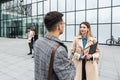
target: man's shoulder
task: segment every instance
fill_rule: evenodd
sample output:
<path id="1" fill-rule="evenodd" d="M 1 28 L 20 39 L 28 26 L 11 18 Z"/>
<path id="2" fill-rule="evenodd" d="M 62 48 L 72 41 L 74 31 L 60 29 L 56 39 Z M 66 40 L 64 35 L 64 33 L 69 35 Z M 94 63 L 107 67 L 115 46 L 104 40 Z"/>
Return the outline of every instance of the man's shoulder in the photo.
<path id="1" fill-rule="evenodd" d="M 39 37 L 36 42 L 37 42 L 37 43 L 45 40 L 44 37 Z"/>
<path id="2" fill-rule="evenodd" d="M 35 46 L 43 44 L 43 42 L 45 42 L 43 37 L 39 37 L 35 42 L 34 44 Z"/>

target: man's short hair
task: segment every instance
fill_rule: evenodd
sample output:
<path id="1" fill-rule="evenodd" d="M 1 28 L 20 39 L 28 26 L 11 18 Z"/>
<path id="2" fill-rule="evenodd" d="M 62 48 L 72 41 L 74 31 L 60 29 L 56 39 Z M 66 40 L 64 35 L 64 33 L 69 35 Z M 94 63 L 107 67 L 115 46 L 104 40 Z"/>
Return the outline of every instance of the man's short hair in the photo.
<path id="1" fill-rule="evenodd" d="M 59 12 L 55 11 L 53 11 L 48 13 L 47 13 L 44 18 L 44 22 L 46 27 L 48 31 L 54 31 L 56 28 L 56 24 L 62 21 L 63 14 Z"/>

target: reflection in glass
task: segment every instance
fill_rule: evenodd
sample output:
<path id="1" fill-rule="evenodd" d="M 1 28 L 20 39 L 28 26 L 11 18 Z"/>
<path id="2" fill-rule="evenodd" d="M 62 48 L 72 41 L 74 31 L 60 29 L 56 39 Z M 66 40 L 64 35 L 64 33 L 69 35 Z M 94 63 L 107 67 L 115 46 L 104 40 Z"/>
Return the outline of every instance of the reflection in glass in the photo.
<path id="1" fill-rule="evenodd" d="M 8 23 L 5 21 L 3 23 L 4 28 L 3 31 L 4 36 L 6 37 L 6 28 Z"/>
<path id="2" fill-rule="evenodd" d="M 27 0 L 27 4 L 30 4 L 32 0 Z"/>
<path id="3" fill-rule="evenodd" d="M 111 0 L 99 0 L 99 7 L 106 7 L 111 6 Z M 114 1 L 115 0 L 113 0 L 113 1 Z"/>
<path id="4" fill-rule="evenodd" d="M 2 10 L 4 10 L 6 7 L 6 3 L 2 3 L 1 8 L 2 6 Z"/>
<path id="5" fill-rule="evenodd" d="M 14 7 L 17 7 L 18 5 L 18 0 L 14 0 Z"/>
<path id="6" fill-rule="evenodd" d="M 23 26 L 22 29 L 22 36 L 23 38 L 27 38 L 27 33 L 26 28 L 27 30 L 26 26 Z"/>
<path id="7" fill-rule="evenodd" d="M 112 27 L 112 35 L 113 35 L 115 39 L 119 39 L 117 38 L 120 37 L 120 24 L 113 24 Z"/>
<path id="8" fill-rule="evenodd" d="M 64 22 L 66 23 L 65 19 L 66 21 L 66 17 L 65 13 L 61 13 L 63 14 L 63 18 L 62 16 Z"/>
<path id="9" fill-rule="evenodd" d="M 37 3 L 33 4 L 32 5 L 32 16 L 37 15 Z"/>
<path id="10" fill-rule="evenodd" d="M 120 0 L 113 0 L 113 6 L 120 5 Z"/>
<path id="11" fill-rule="evenodd" d="M 76 12 L 76 24 L 80 24 L 81 22 L 85 21 L 85 11 L 79 11 L 81 12 Z"/>
<path id="12" fill-rule="evenodd" d="M 44 27 L 45 29 L 43 22 L 43 16 L 38 16 L 38 32 L 39 36 L 43 36 L 44 32 Z"/>
<path id="13" fill-rule="evenodd" d="M 38 4 L 38 15 L 44 14 L 43 13 L 43 5 L 42 4 L 44 3 L 40 2 Z"/>
<path id="14" fill-rule="evenodd" d="M 0 26 L 3 27 L 3 21 L 4 20 L 0 21 L 1 25 Z"/>
<path id="15" fill-rule="evenodd" d="M 1 19 L 2 21 L 3 18 L 4 10 L 1 10 L 1 15 L 0 13 Z"/>
<path id="16" fill-rule="evenodd" d="M 63 35 L 62 33 L 59 37 L 60 40 L 65 41 L 65 35 L 66 37 L 65 33 L 66 31 L 65 30 L 66 26 L 65 25 L 64 30 Z"/>
<path id="17" fill-rule="evenodd" d="M 22 18 L 22 22 L 23 20 L 22 25 L 22 26 L 26 26 L 27 20 L 26 18 Z"/>
<path id="18" fill-rule="evenodd" d="M 120 22 L 120 7 L 114 7 L 113 10 L 113 22 Z"/>
<path id="19" fill-rule="evenodd" d="M 67 11 L 74 11 L 75 9 L 75 0 L 67 0 Z"/>
<path id="20" fill-rule="evenodd" d="M 27 4 L 27 0 L 23 0 L 23 4 L 26 5 Z"/>
<path id="21" fill-rule="evenodd" d="M 34 24 L 38 23 L 37 20 L 38 22 L 37 17 L 36 15 L 36 17 L 32 17 L 32 24 Z"/>
<path id="22" fill-rule="evenodd" d="M 111 28 L 110 24 L 105 25 L 107 24 L 103 25 L 99 25 L 99 32 L 98 30 L 99 37 L 98 35 L 99 39 L 98 37 L 100 43 L 106 43 L 106 40 L 110 38 L 111 34 L 110 36 L 111 32 Z"/>
<path id="23" fill-rule="evenodd" d="M 90 23 L 97 23 L 97 10 L 88 10 L 87 13 L 87 21 Z"/>
<path id="24" fill-rule="evenodd" d="M 37 0 L 32 0 L 32 3 L 37 2 Z"/>
<path id="25" fill-rule="evenodd" d="M 1 4 L 1 16 L 0 14 L 1 18 L 1 23 L 0 27 L 1 25 L 0 30 L 1 28 L 0 32 L 0 36 L 9 37 L 23 37 L 24 39 L 26 32 L 26 27 L 32 27 L 34 23 L 36 27 L 37 23 L 38 25 L 38 21 L 39 21 L 43 22 L 43 18 L 38 20 L 37 15 L 37 3 L 35 3 L 31 4 L 31 0 L 14 0 L 4 3 Z M 39 10 L 38 10 L 40 13 L 38 14 L 43 14 L 42 12 L 43 7 L 42 9 L 42 5 L 40 5 L 40 4 L 44 4 L 41 2 L 39 2 L 39 7 L 38 5 L 39 9 L 41 9 L 41 11 Z M 36 0 L 32 0 L 32 2 L 38 1 Z M 32 17 L 29 16 L 36 16 L 31 18 Z"/>
<path id="26" fill-rule="evenodd" d="M 87 0 L 87 9 L 93 8 L 97 8 L 97 1 L 99 0 Z"/>
<path id="27" fill-rule="evenodd" d="M 98 38 L 100 42 L 101 43 L 105 43 L 105 40 L 109 38 L 111 33 L 110 34 L 111 14 L 111 1 L 113 2 L 112 9 L 113 10 L 112 15 L 113 34 L 115 37 L 116 39 L 119 35 L 120 36 L 118 32 L 120 31 L 120 27 L 119 29 L 120 23 L 119 25 L 120 21 L 120 9 L 119 4 L 120 6 L 120 0 L 15 0 L 11 0 L 9 1 L 1 4 L 1 15 L 0 13 L 1 19 L 1 26 L 0 30 L 1 36 L 5 36 L 8 34 L 7 31 L 12 30 L 16 32 L 17 31 L 16 35 L 17 34 L 19 34 L 19 33 L 24 35 L 26 30 L 25 30 L 29 25 L 31 28 L 32 24 L 33 23 L 38 24 L 39 30 L 38 32 L 40 36 L 44 36 L 42 35 L 45 31 L 43 21 L 43 13 L 45 14 L 49 12 L 50 11 L 58 11 L 63 12 L 64 16 L 63 15 L 63 19 L 67 24 L 65 24 L 65 29 L 63 34 L 60 37 L 60 39 L 64 40 L 71 41 L 73 40 L 73 36 L 78 34 L 79 30 L 79 24 L 84 21 L 86 20 L 87 21 L 91 24 L 92 31 L 94 36 L 97 36 L 97 25 L 96 26 L 97 20 L 97 9 L 91 9 L 93 8 L 97 8 L 97 5 L 98 1 L 99 1 L 98 13 L 99 23 L 97 24 L 101 24 L 98 26 L 99 31 Z M 19 31 L 17 30 L 23 30 L 22 34 L 20 31 Z M 107 25 L 101 25 L 102 23 L 104 23 Z M 86 10 L 85 7 L 85 3 L 86 5 Z M 19 26 L 18 29 L 16 26 Z M 76 12 L 75 10 L 76 7 Z M 42 2 L 44 1 L 44 3 Z M 76 29 L 75 27 L 76 25 Z M 67 32 L 67 36 L 66 34 Z M 68 3 L 65 3 L 66 2 Z M 17 24 L 18 22 L 18 25 Z M 96 25 L 93 25 L 94 24 Z M 66 26 L 67 25 L 67 28 Z"/>
<path id="28" fill-rule="evenodd" d="M 80 22 L 79 25 L 76 25 L 76 32 L 75 36 L 79 34 L 80 26 Z"/>
<path id="29" fill-rule="evenodd" d="M 49 12 L 50 11 L 49 8 L 49 2 L 50 4 L 49 0 L 48 0 L 44 2 L 44 12 L 45 14 Z M 47 6 L 46 7 L 46 5 L 47 5 Z"/>
<path id="30" fill-rule="evenodd" d="M 73 12 L 69 13 L 67 13 L 67 24 L 75 24 L 75 13 Z"/>
<path id="31" fill-rule="evenodd" d="M 97 38 L 98 37 L 97 34 L 97 25 L 90 25 L 91 27 L 91 29 L 93 36 Z"/>
<path id="32" fill-rule="evenodd" d="M 28 17 L 27 20 L 27 27 L 31 27 L 32 25 L 31 26 L 32 22 L 31 17 Z"/>
<path id="33" fill-rule="evenodd" d="M 13 1 L 9 1 L 11 2 L 6 2 L 4 5 L 4 9 L 7 11 L 11 8 L 13 7 Z"/>
<path id="34" fill-rule="evenodd" d="M 66 28 L 66 35 L 67 41 L 73 41 L 73 39 L 75 35 L 75 25 L 70 25 L 72 26 L 66 26 L 67 30 Z"/>
<path id="35" fill-rule="evenodd" d="M 0 28 L 1 30 L 1 36 L 3 37 L 4 36 L 3 33 L 4 28 L 2 27 Z"/>
<path id="36" fill-rule="evenodd" d="M 51 11 L 57 11 L 57 0 L 51 0 Z"/>
<path id="37" fill-rule="evenodd" d="M 36 0 L 39 1 L 45 1 L 43 0 Z"/>
<path id="38" fill-rule="evenodd" d="M 104 9 L 99 9 L 99 23 L 110 23 L 111 21 L 111 9 L 110 8 L 106 8 Z"/>
<path id="39" fill-rule="evenodd" d="M 65 12 L 65 0 L 58 0 L 58 11 L 63 12 Z M 61 3 L 62 3 L 62 4 L 61 5 Z"/>
<path id="40" fill-rule="evenodd" d="M 76 0 L 76 10 L 80 10 L 85 9 L 85 0 Z"/>

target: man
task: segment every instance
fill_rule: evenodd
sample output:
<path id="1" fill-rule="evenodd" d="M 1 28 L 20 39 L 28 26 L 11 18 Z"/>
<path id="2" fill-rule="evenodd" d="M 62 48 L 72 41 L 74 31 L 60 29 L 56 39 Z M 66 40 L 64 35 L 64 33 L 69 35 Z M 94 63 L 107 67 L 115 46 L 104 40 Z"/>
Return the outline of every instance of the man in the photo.
<path id="1" fill-rule="evenodd" d="M 35 80 L 49 80 L 47 79 L 48 77 L 48 73 L 50 61 L 51 55 L 53 48 L 54 47 L 59 44 L 60 45 L 57 49 L 55 53 L 53 65 L 53 71 L 54 71 L 51 75 L 51 80 L 74 80 L 75 72 L 75 68 L 74 63 L 70 60 L 68 60 L 68 55 L 67 48 L 61 40 L 57 38 L 63 33 L 64 27 L 64 22 L 62 18 L 63 16 L 63 14 L 56 11 L 52 11 L 54 12 L 50 12 L 45 15 L 44 21 L 46 28 L 48 31 L 44 37 L 45 38 L 41 38 L 37 40 L 34 46 L 35 56 Z"/>

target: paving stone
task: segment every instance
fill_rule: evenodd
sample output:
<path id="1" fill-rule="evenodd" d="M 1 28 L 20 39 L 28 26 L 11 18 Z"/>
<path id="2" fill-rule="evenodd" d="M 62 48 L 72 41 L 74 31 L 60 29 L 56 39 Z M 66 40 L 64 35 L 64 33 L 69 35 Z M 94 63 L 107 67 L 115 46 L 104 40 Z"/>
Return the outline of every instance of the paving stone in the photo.
<path id="1" fill-rule="evenodd" d="M 27 40 L 25 39 L 18 39 L 2 38 L 0 36 L 0 46 L 1 44 L 0 51 L 0 80 L 34 80 L 34 58 L 31 58 L 31 55 L 27 55 L 28 51 L 29 53 L 29 48 L 27 42 Z M 120 80 L 120 56 L 119 58 L 120 54 L 120 46 L 113 46 L 101 45 L 99 46 L 101 51 L 99 65 L 98 63 L 99 76 L 99 80 Z M 63 42 L 68 46 L 68 50 L 70 50 L 70 47 L 72 43 L 70 42 Z M 69 54 L 70 56 L 70 51 Z"/>

